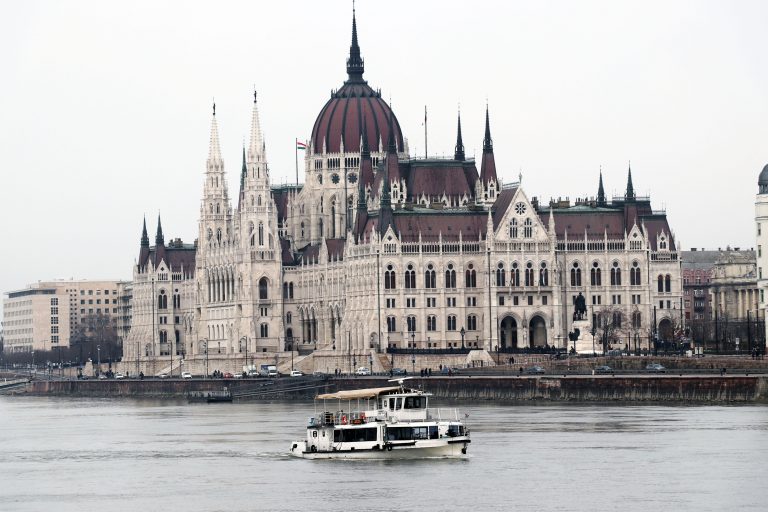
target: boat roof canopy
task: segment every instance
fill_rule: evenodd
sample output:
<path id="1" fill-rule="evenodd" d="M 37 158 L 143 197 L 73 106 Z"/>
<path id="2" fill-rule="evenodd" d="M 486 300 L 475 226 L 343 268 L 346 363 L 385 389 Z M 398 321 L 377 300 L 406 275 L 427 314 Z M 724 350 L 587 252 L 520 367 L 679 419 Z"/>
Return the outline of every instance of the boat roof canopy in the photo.
<path id="1" fill-rule="evenodd" d="M 332 393 L 321 394 L 316 397 L 316 399 L 338 399 L 342 400 L 365 399 L 369 399 L 377 397 L 381 394 L 398 391 L 402 388 L 398 386 L 389 386 L 391 387 L 371 388 L 339 391 Z"/>

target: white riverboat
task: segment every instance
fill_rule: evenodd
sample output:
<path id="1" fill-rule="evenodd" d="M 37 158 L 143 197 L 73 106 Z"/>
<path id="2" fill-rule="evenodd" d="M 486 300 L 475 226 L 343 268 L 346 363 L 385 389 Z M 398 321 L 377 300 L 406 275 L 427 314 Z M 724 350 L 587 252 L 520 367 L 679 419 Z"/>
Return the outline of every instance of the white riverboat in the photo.
<path id="1" fill-rule="evenodd" d="M 457 409 L 435 409 L 428 406 L 430 394 L 419 390 L 405 388 L 403 383 L 407 378 L 389 382 L 398 382 L 397 386 L 342 391 L 316 396 L 316 415 L 308 419 L 306 439 L 293 442 L 290 449 L 291 455 L 311 459 L 367 459 L 449 457 L 460 457 L 466 454 L 470 439 L 469 430 L 461 420 Z M 322 412 L 317 412 L 317 404 L 323 404 Z"/>

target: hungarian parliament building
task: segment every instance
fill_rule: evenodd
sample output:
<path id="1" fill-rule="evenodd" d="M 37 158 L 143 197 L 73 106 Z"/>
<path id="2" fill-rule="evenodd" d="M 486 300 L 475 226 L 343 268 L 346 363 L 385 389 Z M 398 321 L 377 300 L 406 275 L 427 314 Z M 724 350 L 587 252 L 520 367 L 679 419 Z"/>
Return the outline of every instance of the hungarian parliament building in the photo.
<path id="1" fill-rule="evenodd" d="M 198 239 L 192 244 L 165 239 L 159 218 L 152 246 L 145 223 L 134 271 L 131 331 L 124 343 L 124 361 L 177 361 L 213 356 L 236 360 L 245 353 L 275 359 L 289 354 L 353 354 L 372 359 L 377 354 L 422 349 L 505 351 L 568 348 L 577 297 L 582 294 L 593 324 L 600 324 L 603 312 L 608 310 L 624 333 L 612 341 L 621 348 L 647 347 L 652 335 L 667 334 L 679 326 L 682 286 L 679 248 L 663 211 L 653 210 L 649 198 L 636 196 L 629 168 L 623 196 L 606 198 L 601 174 L 594 179 L 596 194 L 592 198 L 543 202 L 527 194 L 519 182 L 503 182 L 495 163 L 490 117 L 487 109 L 481 161 L 465 157 L 459 117 L 454 158 L 412 158 L 398 120 L 380 93 L 366 82 L 354 14 L 346 80 L 319 111 L 305 151 L 303 185 L 273 186 L 254 92 L 250 138 L 243 152 L 238 192 L 232 195 L 226 180 L 214 106 L 198 223 Z"/>

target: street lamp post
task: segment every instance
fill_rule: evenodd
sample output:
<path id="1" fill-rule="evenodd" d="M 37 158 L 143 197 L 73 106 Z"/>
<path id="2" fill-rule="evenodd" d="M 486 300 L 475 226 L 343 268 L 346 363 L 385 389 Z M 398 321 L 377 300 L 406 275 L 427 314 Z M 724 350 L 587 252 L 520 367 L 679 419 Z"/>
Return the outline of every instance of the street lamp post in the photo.
<path id="1" fill-rule="evenodd" d="M 412 343 L 412 347 L 411 345 L 412 351 L 412 371 L 415 375 L 415 331 L 411 331 Z"/>
<path id="2" fill-rule="evenodd" d="M 464 340 L 466 332 L 463 326 L 461 327 L 460 333 L 462 345 L 461 347 L 463 351 L 465 349 L 465 345 Z"/>
<path id="3" fill-rule="evenodd" d="M 204 338 L 203 342 L 204 344 L 205 358 L 206 356 L 205 365 L 206 370 L 205 373 L 205 378 L 207 379 L 209 374 L 208 367 L 208 338 Z"/>
<path id="4" fill-rule="evenodd" d="M 97 345 L 97 377 L 99 373 L 100 375 L 100 345 Z"/>

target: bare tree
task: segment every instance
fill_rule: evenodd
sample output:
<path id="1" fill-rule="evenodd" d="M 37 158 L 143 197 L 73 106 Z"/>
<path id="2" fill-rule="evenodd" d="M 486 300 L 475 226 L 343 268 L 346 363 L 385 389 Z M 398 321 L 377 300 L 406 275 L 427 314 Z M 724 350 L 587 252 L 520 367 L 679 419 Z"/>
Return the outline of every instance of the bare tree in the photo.
<path id="1" fill-rule="evenodd" d="M 631 327 L 626 314 L 624 310 L 619 307 L 612 305 L 607 305 L 598 310 L 595 314 L 594 325 L 595 338 L 602 346 L 604 354 L 613 347 L 617 343 L 620 347 L 622 343 L 626 341 L 626 335 Z"/>

